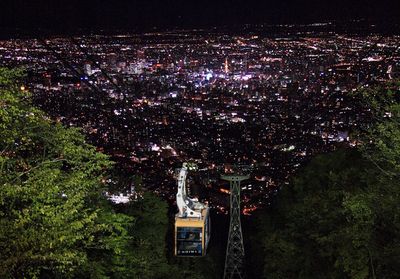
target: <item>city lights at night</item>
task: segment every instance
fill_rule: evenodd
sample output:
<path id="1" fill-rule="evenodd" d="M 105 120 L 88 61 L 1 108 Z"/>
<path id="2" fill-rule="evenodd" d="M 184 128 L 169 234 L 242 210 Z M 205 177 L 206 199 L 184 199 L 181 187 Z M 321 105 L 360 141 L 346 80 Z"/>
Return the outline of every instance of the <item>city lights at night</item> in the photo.
<path id="1" fill-rule="evenodd" d="M 395 1 L 340 1 L 335 4 L 321 1 L 261 1 L 231 2 L 131 1 L 70 1 L 33 3 L 18 0 L 5 4 L 4 15 L 0 20 L 0 250 L 6 251 L 0 265 L 0 278 L 188 278 L 266 278 L 381 278 L 399 278 L 400 236 L 397 216 L 399 163 L 400 24 Z"/>

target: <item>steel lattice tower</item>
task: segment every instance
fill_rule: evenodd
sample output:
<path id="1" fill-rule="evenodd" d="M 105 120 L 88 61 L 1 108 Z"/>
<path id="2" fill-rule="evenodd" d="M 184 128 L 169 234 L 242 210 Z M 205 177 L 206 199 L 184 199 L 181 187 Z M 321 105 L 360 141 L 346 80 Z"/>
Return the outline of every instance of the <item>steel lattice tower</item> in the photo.
<path id="1" fill-rule="evenodd" d="M 244 253 L 244 249 L 241 225 L 240 216 L 241 216 L 240 203 L 240 193 L 241 189 L 240 185 L 241 181 L 248 179 L 250 175 L 222 175 L 221 177 L 222 179 L 230 182 L 230 224 L 226 255 L 224 273 L 223 279 L 244 278 L 243 269 Z"/>

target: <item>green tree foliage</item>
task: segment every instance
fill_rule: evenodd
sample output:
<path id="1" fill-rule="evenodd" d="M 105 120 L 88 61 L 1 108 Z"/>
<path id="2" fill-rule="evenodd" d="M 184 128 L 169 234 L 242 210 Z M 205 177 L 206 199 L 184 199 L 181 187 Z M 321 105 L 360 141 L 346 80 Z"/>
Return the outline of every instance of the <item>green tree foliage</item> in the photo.
<path id="1" fill-rule="evenodd" d="M 167 211 L 168 209 L 168 204 L 150 192 L 144 192 L 142 196 L 136 201 L 129 204 L 124 210 L 127 215 L 136 217 L 134 224 L 130 228 L 129 232 L 132 239 L 130 242 L 130 256 L 127 258 L 134 258 L 137 260 L 131 261 L 131 277 L 127 278 L 166 278 L 172 274 L 177 274 L 178 270 L 173 271 L 174 267 L 168 264 L 167 259 L 166 241 L 168 225 Z"/>
<path id="2" fill-rule="evenodd" d="M 86 143 L 81 133 L 76 129 L 67 129 L 58 124 L 54 124 L 39 110 L 30 105 L 28 93 L 21 91 L 18 84 L 22 72 L 0 68 L 0 278 L 34 278 L 46 276 L 55 277 L 60 276 L 64 278 L 73 277 L 80 270 L 87 270 L 90 277 L 100 278 L 108 272 L 107 266 L 94 262 L 98 253 L 107 254 L 110 259 L 118 256 L 129 239 L 126 228 L 132 218 L 122 214 L 117 214 L 107 207 L 102 194 L 103 190 L 102 178 L 104 172 L 111 164 L 106 155 L 96 152 L 94 147 Z"/>
<path id="3" fill-rule="evenodd" d="M 398 85 L 389 84 L 389 87 L 361 91 L 363 102 L 371 108 L 373 122 L 368 130 L 360 133 L 359 138 L 362 144 L 358 150 L 340 150 L 330 154 L 317 156 L 293 181 L 290 186 L 283 189 L 272 209 L 260 214 L 258 222 L 258 234 L 254 237 L 253 246 L 261 245 L 264 261 L 263 278 L 354 278 L 358 279 L 375 278 L 400 278 L 400 220 L 399 216 L 400 192 L 399 181 L 400 161 L 399 96 Z"/>
<path id="4" fill-rule="evenodd" d="M 359 136 L 360 140 L 364 143 L 361 147 L 362 154 L 377 167 L 387 179 L 398 179 L 400 172 L 400 82 L 390 83 L 383 87 L 377 87 L 369 89 L 365 89 L 359 92 L 360 98 L 367 107 L 371 109 L 372 119 L 373 121 L 371 127 L 366 131 L 360 131 Z"/>

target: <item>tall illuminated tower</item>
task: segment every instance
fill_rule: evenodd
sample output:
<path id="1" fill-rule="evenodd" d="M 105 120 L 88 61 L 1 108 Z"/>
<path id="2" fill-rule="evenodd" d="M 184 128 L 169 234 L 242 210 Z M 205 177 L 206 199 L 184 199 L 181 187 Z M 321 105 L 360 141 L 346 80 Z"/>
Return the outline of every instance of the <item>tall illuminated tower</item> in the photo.
<path id="1" fill-rule="evenodd" d="M 224 68 L 225 74 L 228 74 L 229 72 L 229 67 L 228 58 L 226 58 L 224 64 Z"/>

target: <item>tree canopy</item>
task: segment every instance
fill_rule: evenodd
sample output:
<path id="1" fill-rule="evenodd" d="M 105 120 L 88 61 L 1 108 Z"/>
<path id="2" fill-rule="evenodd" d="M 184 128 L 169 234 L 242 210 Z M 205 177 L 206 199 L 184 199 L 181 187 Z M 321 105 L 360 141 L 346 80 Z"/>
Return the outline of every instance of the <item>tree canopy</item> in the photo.
<path id="1" fill-rule="evenodd" d="M 400 278 L 400 221 L 399 217 L 400 189 L 398 180 L 400 168 L 399 84 L 390 84 L 384 87 L 361 90 L 358 97 L 370 109 L 373 120 L 366 131 L 359 131 L 357 136 L 361 145 L 355 149 L 342 149 L 330 154 L 317 156 L 301 171 L 288 187 L 284 188 L 271 209 L 260 214 L 257 224 L 258 234 L 253 238 L 253 242 L 262 246 L 264 265 L 262 277 L 269 278 Z"/>
<path id="2" fill-rule="evenodd" d="M 132 219 L 128 216 L 114 213 L 105 206 L 106 202 L 103 197 L 104 183 L 102 183 L 104 171 L 112 165 L 107 156 L 97 152 L 94 147 L 86 143 L 84 137 L 77 129 L 71 128 L 66 129 L 59 124 L 52 123 L 45 114 L 31 105 L 28 93 L 20 89 L 18 82 L 22 76 L 21 71 L 2 69 L 0 71 L 0 248 L 0 278 L 17 277 L 34 278 L 48 274 L 71 277 L 80 269 L 92 270 L 92 251 L 101 250 L 114 256 L 119 254 L 121 247 L 128 239 L 125 227 Z"/>

